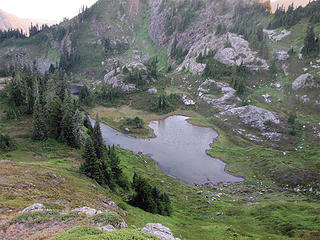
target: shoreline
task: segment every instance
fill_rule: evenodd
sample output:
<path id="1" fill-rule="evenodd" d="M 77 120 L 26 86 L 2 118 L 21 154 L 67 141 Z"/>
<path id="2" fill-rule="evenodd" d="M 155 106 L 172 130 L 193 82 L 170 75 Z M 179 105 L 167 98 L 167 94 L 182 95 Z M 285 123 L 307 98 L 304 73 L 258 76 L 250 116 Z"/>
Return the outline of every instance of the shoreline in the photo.
<path id="1" fill-rule="evenodd" d="M 167 116 L 163 116 L 157 120 L 152 120 L 147 124 L 148 128 L 152 130 L 153 134 L 154 137 L 145 137 L 132 136 L 120 131 L 112 126 L 104 122 L 100 122 L 103 124 L 128 137 L 131 137 L 137 139 L 152 139 L 157 138 L 157 137 L 154 131 L 150 126 L 151 123 L 157 121 L 164 120 L 170 117 L 177 116 L 186 117 L 185 121 L 194 126 L 206 128 L 209 128 L 213 130 L 217 133 L 217 137 L 213 139 L 211 143 L 209 143 L 209 149 L 205 150 L 205 154 L 214 160 L 218 160 L 224 164 L 224 171 L 225 173 L 237 178 L 242 178 L 242 180 L 231 182 L 223 182 L 223 181 L 216 183 L 208 182 L 200 184 L 195 184 L 197 183 L 190 184 L 168 173 L 163 169 L 159 166 L 158 162 L 149 155 L 141 153 L 137 153 L 132 150 L 119 147 L 119 148 L 130 152 L 137 155 L 143 156 L 149 158 L 154 162 L 157 167 L 158 168 L 168 176 L 179 181 L 184 184 L 191 186 L 201 187 L 214 186 L 218 186 L 222 184 L 228 184 L 226 185 L 234 184 L 238 184 L 247 181 L 247 178 L 246 178 L 242 176 L 237 176 L 233 173 L 232 173 L 227 170 L 228 164 L 228 163 L 219 158 L 216 158 L 207 153 L 210 149 L 215 143 L 220 136 L 220 134 L 214 127 L 206 126 L 202 126 L 199 124 L 195 124 L 191 122 L 190 123 L 191 116 L 189 116 L 182 114 L 172 113 L 174 114 L 170 114 Z M 90 118 L 95 121 L 96 120 L 89 115 L 91 114 L 88 114 L 89 118 Z"/>

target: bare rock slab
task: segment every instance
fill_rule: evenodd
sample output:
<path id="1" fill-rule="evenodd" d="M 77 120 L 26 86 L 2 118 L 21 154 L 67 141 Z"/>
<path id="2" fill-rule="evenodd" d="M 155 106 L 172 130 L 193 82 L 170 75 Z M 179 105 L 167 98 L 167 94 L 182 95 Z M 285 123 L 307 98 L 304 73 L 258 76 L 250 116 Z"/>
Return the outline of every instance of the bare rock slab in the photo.
<path id="1" fill-rule="evenodd" d="M 175 238 L 172 233 L 170 229 L 166 227 L 159 223 L 148 223 L 145 227 L 141 229 L 141 231 L 146 233 L 157 237 L 163 240 L 180 240 L 179 238 Z"/>

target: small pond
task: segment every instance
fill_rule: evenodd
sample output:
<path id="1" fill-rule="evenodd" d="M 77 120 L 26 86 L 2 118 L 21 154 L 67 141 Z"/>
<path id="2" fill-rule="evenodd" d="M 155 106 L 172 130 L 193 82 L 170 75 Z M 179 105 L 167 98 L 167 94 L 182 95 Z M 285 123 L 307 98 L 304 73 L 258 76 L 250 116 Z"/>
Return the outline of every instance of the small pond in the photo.
<path id="1" fill-rule="evenodd" d="M 106 125 L 101 123 L 101 130 L 106 145 L 114 145 L 138 153 L 142 153 L 151 157 L 157 164 L 161 170 L 185 183 L 193 185 L 202 185 L 208 183 L 216 184 L 219 183 L 240 182 L 244 179 L 230 174 L 225 171 L 226 164 L 220 160 L 211 157 L 206 154 L 206 150 L 210 149 L 210 144 L 218 137 L 218 133 L 211 128 L 195 126 L 187 122 L 188 117 L 182 116 L 172 116 L 163 120 L 153 121 L 148 126 L 152 128 L 156 136 L 155 138 L 145 139 L 131 137 L 119 132 L 112 128 Z M 94 120 L 90 120 L 94 123 Z"/>

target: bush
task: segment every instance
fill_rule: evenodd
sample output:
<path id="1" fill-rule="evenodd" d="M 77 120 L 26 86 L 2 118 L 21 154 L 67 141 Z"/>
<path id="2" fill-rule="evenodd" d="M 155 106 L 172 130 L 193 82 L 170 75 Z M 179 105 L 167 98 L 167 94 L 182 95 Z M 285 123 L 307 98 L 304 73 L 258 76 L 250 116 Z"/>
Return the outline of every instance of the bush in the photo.
<path id="1" fill-rule="evenodd" d="M 9 135 L 4 134 L 0 134 L 0 151 L 7 151 L 14 150 L 15 148 L 15 144 L 14 142 Z"/>
<path id="2" fill-rule="evenodd" d="M 138 128 L 140 129 L 144 127 L 144 121 L 138 117 L 134 117 L 136 118 L 126 118 L 125 123 L 124 121 L 124 125 L 134 127 L 132 128 L 138 129 Z"/>
<path id="3" fill-rule="evenodd" d="M 109 224 L 115 227 L 119 226 L 119 224 L 120 224 L 124 221 L 119 214 L 112 212 L 106 212 L 104 213 L 98 214 L 94 216 L 93 217 L 93 221 L 94 219 L 95 223 L 102 223 L 106 225 Z"/>

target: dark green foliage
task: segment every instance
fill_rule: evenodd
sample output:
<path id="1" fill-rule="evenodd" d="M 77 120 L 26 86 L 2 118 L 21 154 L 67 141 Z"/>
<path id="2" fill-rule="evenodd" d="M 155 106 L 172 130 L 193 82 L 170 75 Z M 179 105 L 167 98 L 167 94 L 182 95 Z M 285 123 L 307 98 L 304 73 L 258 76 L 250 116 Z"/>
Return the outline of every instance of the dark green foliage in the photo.
<path id="1" fill-rule="evenodd" d="M 128 83 L 134 84 L 138 87 L 143 87 L 147 84 L 147 80 L 148 74 L 147 76 L 144 70 L 142 70 L 134 69 L 133 71 L 129 71 L 129 72 L 125 77 L 125 81 Z"/>
<path id="2" fill-rule="evenodd" d="M 99 165 L 99 161 L 96 155 L 94 146 L 92 141 L 90 137 L 86 139 L 84 147 L 84 152 L 82 158 L 83 156 L 84 162 L 80 167 L 80 171 L 90 178 L 94 179 L 95 180 L 100 184 L 104 183 L 104 178 L 101 170 Z"/>
<path id="3" fill-rule="evenodd" d="M 87 115 L 84 117 L 83 124 L 88 130 L 88 134 L 91 135 L 92 135 L 93 131 L 92 125 L 89 119 L 88 115 Z"/>
<path id="4" fill-rule="evenodd" d="M 198 0 L 185 0 L 183 1 L 178 3 L 172 2 L 170 3 L 170 7 L 169 14 L 167 15 L 165 27 L 165 31 L 168 36 L 172 35 L 176 30 L 181 33 L 185 31 L 192 21 L 197 15 L 196 13 L 202 6 L 202 2 Z"/>
<path id="5" fill-rule="evenodd" d="M 248 40 L 251 46 L 256 49 L 261 49 L 261 45 L 264 41 L 264 35 L 262 30 L 261 21 L 262 18 L 269 15 L 269 8 L 267 5 L 259 3 L 249 4 L 244 4 L 240 2 L 236 7 L 234 12 L 233 19 L 233 25 L 230 30 L 232 32 L 237 33 L 244 36 L 245 39 Z"/>
<path id="6" fill-rule="evenodd" d="M 153 106 L 152 110 L 156 112 L 167 113 L 173 111 L 181 104 L 182 104 L 182 100 L 180 96 L 177 94 L 171 94 L 168 96 L 164 94 L 162 94 L 153 99 Z"/>
<path id="7" fill-rule="evenodd" d="M 236 76 L 232 77 L 232 79 L 231 86 L 236 90 L 238 95 L 240 96 L 244 95 L 246 89 L 244 81 L 242 78 Z"/>
<path id="8" fill-rule="evenodd" d="M 158 72 L 157 65 L 158 61 L 157 57 L 155 57 L 151 58 L 145 65 L 147 66 L 147 78 L 151 78 L 150 77 L 157 79 L 158 77 Z"/>
<path id="9" fill-rule="evenodd" d="M 227 32 L 227 26 L 223 23 L 219 23 L 217 26 L 217 28 L 215 34 L 216 35 L 222 35 Z"/>
<path id="10" fill-rule="evenodd" d="M 143 128 L 144 126 L 144 121 L 138 117 L 134 117 L 136 118 L 126 118 L 125 123 L 124 121 L 124 125 L 133 127 L 134 128 Z"/>
<path id="11" fill-rule="evenodd" d="M 14 38 L 15 39 L 22 39 L 28 37 L 24 34 L 26 33 L 23 33 L 22 29 L 10 29 L 8 30 L 0 30 L 0 43 L 4 41 L 5 40 Z"/>
<path id="12" fill-rule="evenodd" d="M 9 135 L 5 134 L 0 134 L 0 151 L 9 151 L 14 150 L 16 146 L 15 145 L 14 141 L 13 140 Z"/>
<path id="13" fill-rule="evenodd" d="M 94 216 L 92 218 L 96 224 L 102 223 L 103 224 L 109 224 L 115 227 L 116 227 L 124 221 L 119 214 L 112 212 L 104 212 L 106 213 L 101 213 Z"/>
<path id="14" fill-rule="evenodd" d="M 320 46 L 319 40 L 320 39 L 315 37 L 314 29 L 313 25 L 309 25 L 308 27 L 304 41 L 304 46 L 302 50 L 303 54 L 307 56 L 314 56 L 318 54 Z"/>
<path id="15" fill-rule="evenodd" d="M 231 76 L 233 73 L 233 69 L 232 67 L 222 63 L 218 61 L 213 59 L 209 59 L 209 60 L 205 62 L 207 63 L 203 73 L 203 76 L 207 78 L 221 79 L 225 77 Z"/>
<path id="16" fill-rule="evenodd" d="M 300 122 L 296 120 L 297 118 L 297 116 L 295 114 L 291 113 L 290 112 L 288 120 L 289 128 L 289 134 L 293 136 L 300 135 L 301 133 L 302 128 L 302 124 Z"/>
<path id="17" fill-rule="evenodd" d="M 317 1 L 310 1 L 308 5 L 304 7 L 299 7 L 295 9 L 293 4 L 288 7 L 287 11 L 282 7 L 278 7 L 273 16 L 273 17 L 268 26 L 269 29 L 273 29 L 281 27 L 290 27 L 295 25 L 303 18 L 309 18 L 310 22 L 310 23 L 317 24 L 315 23 L 320 23 L 320 0 L 315 0 Z"/>
<path id="18" fill-rule="evenodd" d="M 70 146 L 75 147 L 79 147 L 79 144 L 75 141 L 77 141 L 76 138 L 78 138 L 78 130 L 75 130 L 74 127 L 79 124 L 79 116 L 78 119 L 78 123 L 75 122 L 74 115 L 76 111 L 76 109 L 70 95 L 66 93 L 65 98 L 62 105 L 62 110 L 61 131 L 59 139 L 59 140 L 66 143 Z"/>
<path id="19" fill-rule="evenodd" d="M 103 104 L 107 103 L 111 103 L 111 104 L 115 102 L 120 96 L 119 90 L 111 87 L 103 83 L 98 91 L 96 91 L 95 96 L 96 94 L 96 99 L 99 103 Z"/>
<path id="20" fill-rule="evenodd" d="M 184 50 L 183 49 L 180 45 L 178 46 L 177 47 L 178 42 L 176 38 L 175 38 L 172 45 L 171 52 L 170 54 L 171 58 L 175 59 L 178 64 L 182 63 L 184 61 L 185 57 L 188 53 L 188 49 Z"/>
<path id="21" fill-rule="evenodd" d="M 79 95 L 79 100 L 80 104 L 82 104 L 86 106 L 91 106 L 93 103 L 93 97 L 88 87 L 86 86 L 88 85 L 84 85 L 81 89 Z"/>
<path id="22" fill-rule="evenodd" d="M 96 122 L 94 126 L 92 134 L 92 138 L 96 154 L 97 158 L 99 159 L 103 159 L 104 155 L 104 148 L 105 150 L 104 140 L 103 140 L 101 131 L 100 124 L 99 116 L 97 114 L 96 118 Z"/>
<path id="23" fill-rule="evenodd" d="M 77 64 L 80 60 L 80 55 L 77 49 L 75 48 L 73 48 L 70 53 L 66 50 L 63 51 L 60 58 L 59 65 L 59 69 L 60 69 L 67 72 L 71 71 L 71 70 L 75 64 Z"/>
<path id="24" fill-rule="evenodd" d="M 169 198 L 167 194 L 165 193 L 160 192 L 156 187 L 152 187 L 145 178 L 139 176 L 135 173 L 133 177 L 133 181 L 132 185 L 135 192 L 131 200 L 131 204 L 151 213 L 155 213 L 160 214 L 166 216 L 170 216 L 172 212 L 171 203 Z"/>
<path id="25" fill-rule="evenodd" d="M 36 82 L 35 93 L 36 99 L 33 108 L 33 117 L 32 134 L 32 138 L 33 140 L 44 141 L 48 139 L 48 131 L 46 125 L 44 111 L 42 104 L 40 102 L 40 98 L 38 85 Z"/>
<path id="26" fill-rule="evenodd" d="M 114 146 L 110 147 L 110 145 L 107 150 L 107 157 L 109 164 L 110 162 L 111 177 L 113 182 L 122 188 L 126 190 L 130 189 L 129 188 L 129 183 L 122 170 L 120 166 L 120 160 L 117 154 Z"/>

